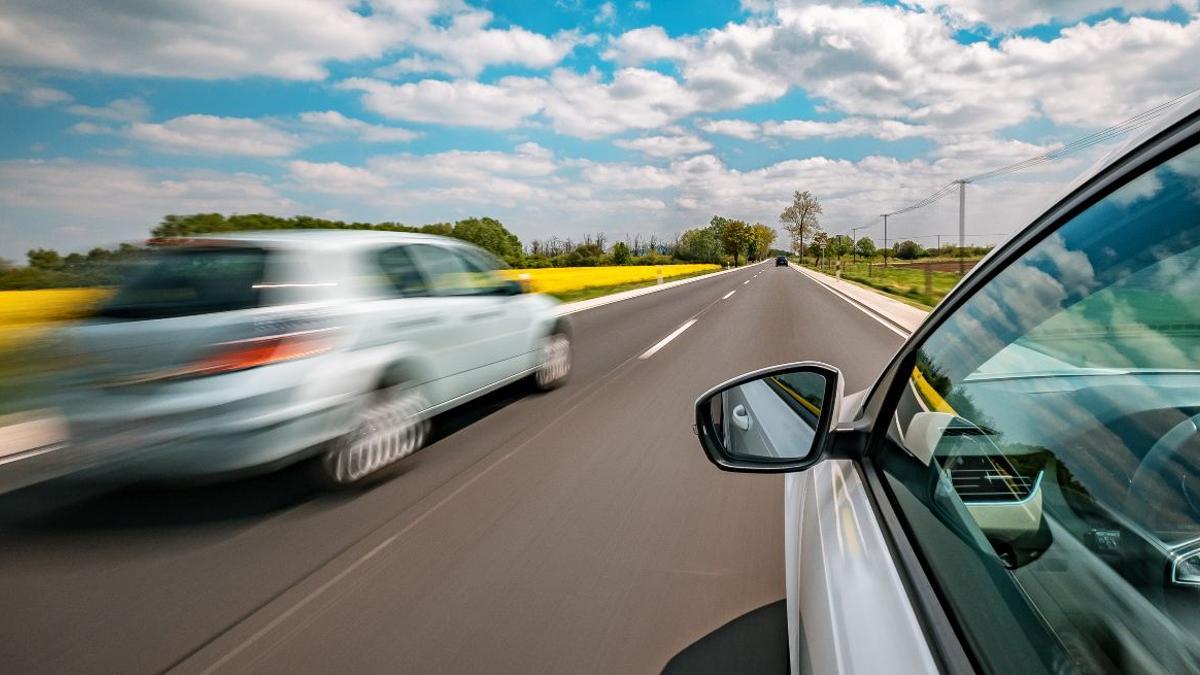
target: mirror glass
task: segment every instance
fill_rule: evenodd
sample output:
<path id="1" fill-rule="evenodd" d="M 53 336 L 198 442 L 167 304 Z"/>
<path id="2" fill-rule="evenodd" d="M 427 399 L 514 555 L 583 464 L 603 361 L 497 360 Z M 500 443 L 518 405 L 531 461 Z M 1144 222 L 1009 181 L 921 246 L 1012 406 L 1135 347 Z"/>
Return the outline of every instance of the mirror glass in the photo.
<path id="1" fill-rule="evenodd" d="M 730 458 L 755 461 L 794 461 L 803 459 L 814 451 L 816 435 L 830 388 L 830 381 L 826 375 L 808 370 L 776 372 L 726 388 L 711 396 L 707 402 L 709 419 L 716 439 Z"/>

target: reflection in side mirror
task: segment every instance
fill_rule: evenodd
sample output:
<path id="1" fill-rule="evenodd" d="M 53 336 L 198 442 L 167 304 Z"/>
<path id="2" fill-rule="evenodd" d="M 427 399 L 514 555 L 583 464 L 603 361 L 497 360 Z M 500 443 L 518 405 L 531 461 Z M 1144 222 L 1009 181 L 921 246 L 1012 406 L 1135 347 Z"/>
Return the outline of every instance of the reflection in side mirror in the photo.
<path id="1" fill-rule="evenodd" d="M 821 459 L 840 398 L 841 388 L 840 373 L 834 368 L 818 363 L 796 363 L 752 372 L 725 383 L 704 394 L 696 403 L 696 430 L 710 459 L 722 469 L 738 471 L 786 471 L 807 468 Z"/>

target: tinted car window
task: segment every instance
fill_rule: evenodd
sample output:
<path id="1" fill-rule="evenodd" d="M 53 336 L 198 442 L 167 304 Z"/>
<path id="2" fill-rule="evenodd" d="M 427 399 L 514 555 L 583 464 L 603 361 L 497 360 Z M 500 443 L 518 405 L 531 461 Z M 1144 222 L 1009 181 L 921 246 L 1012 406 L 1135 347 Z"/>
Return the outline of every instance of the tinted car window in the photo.
<path id="1" fill-rule="evenodd" d="M 1200 150 L 1193 149 L 1144 174 L 1078 215 L 996 276 L 957 311 L 922 345 L 892 421 L 881 463 L 923 555 L 980 659 L 995 669 L 1020 668 L 1018 643 L 1030 645 L 1047 668 L 1094 671 L 1184 672 L 1200 666 L 1200 305 Z"/>
<path id="2" fill-rule="evenodd" d="M 428 294 L 428 288 L 424 278 L 405 247 L 393 247 L 379 253 L 377 261 L 390 286 L 389 291 L 393 294 L 402 297 L 410 297 Z"/>
<path id="3" fill-rule="evenodd" d="M 500 292 L 506 282 L 492 269 L 485 267 L 483 262 L 466 257 L 452 248 L 421 244 L 409 247 L 428 279 L 432 292 L 437 295 L 450 296 L 488 295 Z"/>
<path id="4" fill-rule="evenodd" d="M 259 306 L 267 254 L 264 250 L 253 248 L 180 248 L 153 252 L 110 300 L 99 308 L 98 315 L 111 318 L 152 319 L 245 309 Z"/>

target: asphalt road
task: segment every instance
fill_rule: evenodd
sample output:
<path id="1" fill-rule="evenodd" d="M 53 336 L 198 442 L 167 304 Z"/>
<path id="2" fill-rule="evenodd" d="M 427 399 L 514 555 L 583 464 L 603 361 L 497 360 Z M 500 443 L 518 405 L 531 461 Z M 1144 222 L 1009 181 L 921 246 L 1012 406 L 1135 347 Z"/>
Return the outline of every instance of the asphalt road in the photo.
<path id="1" fill-rule="evenodd" d="M 531 395 L 513 386 L 441 419 L 438 441 L 405 461 L 395 478 L 355 495 L 314 494 L 296 471 L 206 488 L 85 494 L 66 487 L 41 486 L 0 498 L 0 662 L 5 672 L 226 672 L 657 673 L 670 659 L 721 625 L 778 601 L 784 596 L 782 477 L 726 474 L 708 465 L 691 432 L 692 401 L 702 390 L 744 371 L 787 361 L 816 359 L 842 367 L 849 392 L 868 386 L 901 341 L 897 335 L 801 274 L 769 263 L 575 314 L 576 360 L 572 383 L 548 395 Z M 696 322 L 648 358 L 638 357 L 693 317 Z"/>

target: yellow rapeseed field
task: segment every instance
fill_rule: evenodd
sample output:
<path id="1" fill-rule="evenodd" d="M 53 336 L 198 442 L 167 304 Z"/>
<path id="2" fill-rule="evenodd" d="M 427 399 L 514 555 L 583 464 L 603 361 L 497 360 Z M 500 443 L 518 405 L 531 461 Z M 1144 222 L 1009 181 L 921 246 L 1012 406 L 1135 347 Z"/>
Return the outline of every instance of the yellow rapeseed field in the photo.
<path id="1" fill-rule="evenodd" d="M 503 270 L 504 275 L 511 279 L 527 278 L 534 291 L 545 293 L 564 293 L 591 288 L 629 284 L 656 280 L 660 273 L 665 280 L 675 277 L 689 275 L 700 272 L 718 269 L 719 265 L 707 264 L 685 264 L 687 265 L 570 267 Z"/>
<path id="2" fill-rule="evenodd" d="M 8 291 L 0 291 L 0 350 L 15 347 L 34 337 L 38 331 L 57 323 L 79 318 L 111 291 L 105 289 L 55 289 Z"/>

